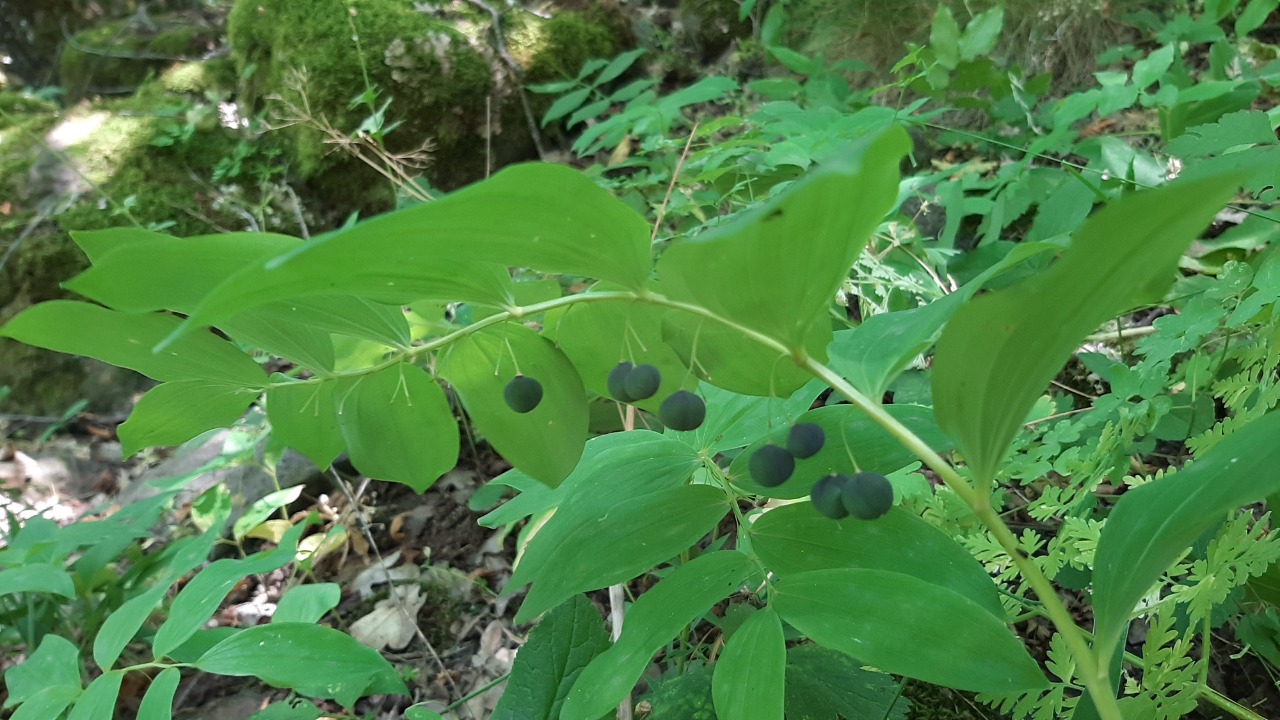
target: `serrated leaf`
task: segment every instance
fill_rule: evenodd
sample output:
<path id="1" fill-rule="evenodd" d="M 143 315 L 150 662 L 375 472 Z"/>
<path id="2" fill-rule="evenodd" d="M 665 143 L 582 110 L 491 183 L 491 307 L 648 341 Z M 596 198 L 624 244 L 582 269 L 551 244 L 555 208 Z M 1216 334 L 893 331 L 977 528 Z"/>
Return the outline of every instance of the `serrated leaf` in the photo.
<path id="1" fill-rule="evenodd" d="M 339 380 L 316 380 L 308 382 L 286 384 L 278 383 L 269 387 L 266 393 L 267 413 L 274 435 L 285 445 L 301 453 L 319 468 L 327 468 L 343 450 L 345 446 L 338 420 L 336 393 L 340 384 Z"/>
<path id="2" fill-rule="evenodd" d="M 810 503 L 798 503 L 769 510 L 752 524 L 749 531 L 753 549 L 767 569 L 782 578 L 816 570 L 842 568 L 857 568 L 898 572 L 943 586 L 967 598 L 999 620 L 1007 618 L 997 588 L 985 570 L 966 549 L 945 533 L 913 514 L 897 508 L 874 522 L 852 518 L 836 521 L 819 514 Z"/>
<path id="3" fill-rule="evenodd" d="M 760 332 L 797 351 L 816 346 L 816 354 L 823 353 L 830 338 L 829 324 L 817 322 L 827 314 L 836 292 L 863 247 L 897 197 L 898 162 L 910 147 L 904 130 L 892 127 L 868 136 L 764 206 L 746 212 L 727 223 L 670 245 L 657 264 L 662 291 L 672 298 L 700 305 L 723 317 Z M 858 203 L 847 202 L 850 197 L 860 198 Z M 815 326 L 827 329 L 816 333 Z"/>
<path id="4" fill-rule="evenodd" d="M 618 705 L 632 689 L 655 652 L 666 645 L 683 627 L 701 618 L 714 604 L 735 591 L 753 574 L 755 568 L 749 557 L 739 551 L 720 551 L 703 555 L 681 566 L 659 582 L 632 605 L 625 619 L 621 636 L 615 644 L 592 661 L 577 679 L 563 706 L 561 716 L 562 720 L 595 720 Z"/>
<path id="5" fill-rule="evenodd" d="M 1267 113 L 1255 110 L 1240 110 L 1223 116 L 1215 122 L 1190 128 L 1184 133 L 1168 143 L 1166 150 L 1169 154 L 1181 157 L 1187 157 L 1218 154 L 1230 148 L 1241 146 L 1272 145 L 1279 144 Z"/>
<path id="6" fill-rule="evenodd" d="M 138 709 L 137 720 L 172 720 L 172 707 L 175 694 L 181 678 L 181 672 L 177 668 L 169 667 L 161 671 L 150 683 Z"/>
<path id="7" fill-rule="evenodd" d="M 116 366 L 130 369 L 162 382 L 180 380 L 209 380 L 226 382 L 246 387 L 262 387 L 265 377 L 257 363 L 229 343 L 208 332 L 192 333 L 173 343 L 163 352 L 152 352 L 153 348 L 176 329 L 182 321 L 169 315 L 124 313 L 77 301 L 55 300 L 33 306 L 16 316 L 0 329 L 0 334 L 31 345 L 68 354 L 87 356 Z"/>
<path id="8" fill-rule="evenodd" d="M 788 650 L 786 661 L 786 710 L 788 720 L 834 720 L 838 717 L 851 718 L 875 718 L 879 720 L 904 720 L 911 703 L 899 696 L 899 686 L 890 676 L 861 668 L 859 662 L 845 654 L 813 645 L 799 645 Z"/>
<path id="9" fill-rule="evenodd" d="M 421 494 L 441 476 L 456 465 L 460 443 L 457 424 L 444 392 L 432 377 L 416 366 L 401 363 L 355 379 L 348 391 L 337 390 L 338 422 L 352 463 L 360 472 L 373 478 L 405 484 Z"/>
<path id="10" fill-rule="evenodd" d="M 148 447 L 179 445 L 208 430 L 229 427 L 237 422 L 259 394 L 259 390 L 222 382 L 203 380 L 181 380 L 161 384 L 151 389 L 141 397 L 127 419 L 118 429 L 123 455 L 127 458 Z"/>
<path id="11" fill-rule="evenodd" d="M 587 402 L 581 378 L 566 356 L 547 340 L 521 324 L 507 323 L 469 335 L 453 344 L 441 362 L 440 373 L 455 389 L 476 428 L 507 461 L 525 473 L 551 486 L 558 485 L 577 465 L 587 438 L 588 422 Z M 517 367 L 522 375 L 540 382 L 543 392 L 541 400 L 533 410 L 523 414 L 515 412 L 505 402 L 504 389 L 517 374 Z"/>
<path id="12" fill-rule="evenodd" d="M 167 618 L 157 631 L 152 643 L 154 656 L 158 659 L 167 655 L 185 642 L 201 629 L 235 585 L 249 575 L 274 571 L 293 560 L 299 539 L 307 523 L 298 523 L 286 533 L 279 546 L 273 550 L 260 552 L 243 559 L 224 558 L 214 562 L 199 572 L 182 590 L 173 601 Z"/>
<path id="13" fill-rule="evenodd" d="M 1077 233 L 1069 250 L 1049 270 L 1013 287 L 974 298 L 954 314 L 939 340 L 933 367 L 933 394 L 938 425 L 950 435 L 977 479 L 990 479 L 1036 400 L 1085 336 L 1109 319 L 1138 304 L 1160 299 L 1175 275 L 1179 256 L 1235 191 L 1244 175 L 1236 173 L 1191 181 L 1180 180 L 1162 188 L 1126 196 L 1092 217 Z"/>
<path id="14" fill-rule="evenodd" d="M 1274 470 L 1280 463 L 1280 446 L 1274 439 L 1280 436 L 1280 412 L 1272 412 L 1242 427 L 1175 474 L 1127 491 L 1110 513 L 1099 540 L 1094 571 L 1094 595 L 1095 633 L 1099 653 L 1105 665 L 1123 639 L 1131 611 L 1156 581 L 1193 542 L 1221 520 L 1226 512 L 1280 490 L 1280 476 Z"/>
<path id="15" fill-rule="evenodd" d="M 602 621 L 592 602 L 583 595 L 576 595 L 547 614 L 532 631 L 517 655 L 504 692 L 490 720 L 558 720 L 564 700 L 577 677 L 590 661 L 609 647 L 609 640 Z"/>
<path id="16" fill-rule="evenodd" d="M 1037 663 L 1031 658 L 1018 638 L 986 609 L 947 588 L 904 574 L 880 570 L 835 569 L 806 572 L 780 579 L 771 594 L 771 604 L 782 618 L 816 643 L 847 654 L 887 672 L 904 675 L 939 685 L 982 692 L 1009 692 L 1042 688 L 1048 684 Z"/>
<path id="17" fill-rule="evenodd" d="M 887 475 L 913 462 L 916 458 L 891 435 L 862 411 L 852 405 L 832 405 L 808 411 L 795 419 L 795 423 L 815 423 L 823 429 L 825 437 L 823 448 L 811 457 L 797 462 L 796 471 L 790 480 L 776 487 L 762 487 L 753 481 L 747 467 L 752 454 L 767 442 L 785 446 L 789 426 L 776 427 L 737 456 L 732 463 L 728 475 L 734 485 L 747 492 L 767 497 L 793 499 L 807 496 L 817 480 L 831 473 L 849 474 L 863 469 Z M 931 447 L 942 453 L 951 448 L 951 442 L 938 428 L 931 409 L 920 405 L 885 405 L 885 411 L 907 427 Z"/>
<path id="18" fill-rule="evenodd" d="M 393 667 L 377 652 L 359 643 L 342 631 L 307 623 L 273 623 L 245 629 L 214 646 L 193 665 L 204 672 L 233 676 L 253 676 L 274 687 L 288 688 L 306 696 L 336 699 L 344 708 L 351 708 L 360 697 L 372 694 L 407 694 L 408 690 Z"/>
<path id="19" fill-rule="evenodd" d="M 776 613 L 769 607 L 752 614 L 726 642 L 721 655 L 715 666 L 712 683 L 714 706 L 718 717 L 746 720 L 783 720 L 784 714 L 786 648 L 782 625 Z"/>

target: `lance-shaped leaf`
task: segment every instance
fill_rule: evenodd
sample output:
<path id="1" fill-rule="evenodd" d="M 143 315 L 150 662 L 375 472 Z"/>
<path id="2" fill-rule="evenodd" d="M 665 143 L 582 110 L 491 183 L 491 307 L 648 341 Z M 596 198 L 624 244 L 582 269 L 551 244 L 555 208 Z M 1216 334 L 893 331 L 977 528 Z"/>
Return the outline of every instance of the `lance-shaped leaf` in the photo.
<path id="1" fill-rule="evenodd" d="M 582 382 L 572 364 L 552 343 L 531 330 L 517 323 L 507 323 L 468 336 L 452 345 L 440 365 L 440 373 L 456 390 L 476 428 L 507 461 L 525 473 L 551 486 L 558 485 L 577 465 L 587 438 L 588 410 Z M 540 383 L 543 392 L 540 402 L 530 412 L 518 413 L 507 405 L 504 398 L 504 388 L 517 374 L 517 368 L 519 373 Z"/>
<path id="2" fill-rule="evenodd" d="M 547 614 L 530 633 L 528 639 L 518 653 L 505 689 L 490 720 L 558 720 L 564 700 L 577 677 L 590 661 L 609 647 L 608 635 L 594 604 L 583 595 L 576 595 Z"/>
<path id="3" fill-rule="evenodd" d="M 933 393 L 939 425 L 951 436 L 977 478 L 991 478 L 1033 404 L 1084 337 L 1109 319 L 1140 303 L 1159 300 L 1175 276 L 1179 256 L 1238 188 L 1240 173 L 1190 181 L 1178 181 L 1165 187 L 1130 195 L 1109 206 L 1085 223 L 1060 261 L 1045 272 L 1011 288 L 976 297 L 956 312 L 941 336 L 933 367 Z"/>
<path id="4" fill-rule="evenodd" d="M 685 626 L 698 620 L 716 603 L 737 590 L 757 570 L 749 557 L 739 551 L 718 551 L 701 556 L 678 568 L 639 598 L 626 615 L 621 636 L 615 644 L 591 662 L 578 678 L 568 696 L 560 717 L 564 720 L 597 720 L 624 699 L 638 680 L 655 652 L 664 646 Z"/>
<path id="5" fill-rule="evenodd" d="M 265 379 L 261 368 L 248 356 L 229 343 L 208 332 L 193 333 L 177 341 L 160 353 L 152 349 L 182 323 L 178 318 L 158 313 L 137 314 L 114 311 L 91 304 L 67 300 L 55 300 L 33 306 L 16 316 L 0 329 L 0 334 L 28 344 L 59 352 L 90 357 L 114 365 L 130 369 L 161 382 L 196 379 L 221 381 L 245 387 L 262 387 Z"/>
<path id="6" fill-rule="evenodd" d="M 1169 566 L 1198 538 L 1223 519 L 1226 512 L 1280 490 L 1280 442 L 1280 412 L 1272 412 L 1234 432 L 1188 466 L 1174 474 L 1126 492 L 1109 515 L 1099 541 L 1094 572 L 1094 597 L 1095 633 L 1102 658 L 1110 658 L 1122 640 L 1133 608 Z"/>
<path id="7" fill-rule="evenodd" d="M 713 698 L 717 716 L 723 718 L 740 718 L 744 720 L 783 720 L 784 714 L 786 647 L 781 621 L 770 607 L 752 614 L 733 634 L 725 644 L 723 652 L 715 666 L 712 684 Z"/>
<path id="8" fill-rule="evenodd" d="M 460 443 L 457 423 L 443 391 L 431 376 L 416 366 L 401 363 L 355 379 L 349 390 L 338 389 L 337 394 L 338 421 L 352 464 L 361 472 L 373 478 L 402 483 L 421 493 L 456 464 Z"/>
<path id="9" fill-rule="evenodd" d="M 771 594 L 771 603 L 783 619 L 818 644 L 840 651 L 887 672 L 904 675 L 948 687 L 984 692 L 1009 692 L 1042 688 L 1048 684 L 1036 661 L 1027 653 L 1020 640 L 991 612 L 954 591 L 910 575 L 881 570 L 857 569 L 817 570 L 780 579 Z"/>
<path id="10" fill-rule="evenodd" d="M 433 202 L 391 213 L 311 241 L 288 254 L 238 273 L 214 289 L 190 318 L 189 325 L 211 325 L 261 303 L 308 294 L 345 292 L 385 302 L 406 303 L 412 300 L 432 299 L 500 306 L 511 301 L 510 281 L 504 266 L 523 266 L 543 272 L 579 275 L 614 281 L 634 289 L 642 289 L 651 269 L 648 225 L 638 214 L 577 171 L 564 166 L 533 163 L 510 167 L 486 180 Z"/>
<path id="11" fill-rule="evenodd" d="M 813 327 L 825 315 L 855 259 L 896 199 L 900 159 L 910 149 L 907 134 L 896 126 L 870 134 L 783 193 L 779 198 L 695 237 L 675 242 L 663 255 L 657 267 L 662 288 L 671 298 L 692 302 L 784 343 L 788 348 L 801 349 L 814 345 Z M 817 348 L 821 353 L 830 337 L 829 329 Z"/>

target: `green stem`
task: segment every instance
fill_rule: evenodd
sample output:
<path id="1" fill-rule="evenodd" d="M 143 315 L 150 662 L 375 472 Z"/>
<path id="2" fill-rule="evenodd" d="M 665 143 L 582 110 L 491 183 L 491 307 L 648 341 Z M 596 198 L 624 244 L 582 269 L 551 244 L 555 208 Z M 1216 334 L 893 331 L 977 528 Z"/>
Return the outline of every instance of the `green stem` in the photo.
<path id="1" fill-rule="evenodd" d="M 1241 720 L 1265 720 L 1267 719 L 1207 686 L 1200 686 L 1198 693 L 1199 697 Z"/>

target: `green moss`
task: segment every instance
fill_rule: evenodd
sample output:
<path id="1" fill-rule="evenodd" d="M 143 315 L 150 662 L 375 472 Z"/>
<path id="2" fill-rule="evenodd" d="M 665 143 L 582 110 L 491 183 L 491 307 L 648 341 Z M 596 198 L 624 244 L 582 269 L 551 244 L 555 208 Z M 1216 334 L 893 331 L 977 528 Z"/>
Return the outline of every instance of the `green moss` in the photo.
<path id="1" fill-rule="evenodd" d="M 76 99 L 94 92 L 114 93 L 133 88 L 182 57 L 195 54 L 202 45 L 217 40 L 214 28 L 192 25 L 187 18 L 157 16 L 151 26 L 143 26 L 131 18 L 103 24 L 79 33 L 74 38 L 74 43 L 67 43 L 59 58 L 59 82 L 70 98 Z"/>
<path id="2" fill-rule="evenodd" d="M 596 58 L 611 58 L 632 47 L 634 40 L 625 19 L 616 8 L 603 3 L 590 6 L 586 11 L 562 11 L 545 23 L 539 33 L 540 46 L 532 53 L 525 75 L 527 82 L 536 83 L 575 77 L 587 61 Z"/>

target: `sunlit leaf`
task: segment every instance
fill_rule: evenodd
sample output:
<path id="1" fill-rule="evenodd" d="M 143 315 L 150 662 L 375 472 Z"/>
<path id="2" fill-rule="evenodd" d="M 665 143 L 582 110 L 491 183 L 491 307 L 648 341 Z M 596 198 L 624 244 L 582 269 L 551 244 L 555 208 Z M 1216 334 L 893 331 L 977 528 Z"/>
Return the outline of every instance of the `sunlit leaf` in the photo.
<path id="1" fill-rule="evenodd" d="M 766 608 L 752 614 L 729 638 L 715 667 L 712 686 L 715 709 L 718 717 L 748 720 L 782 720 L 784 716 L 784 697 L 786 654 L 786 645 L 781 621 L 772 609 Z"/>

